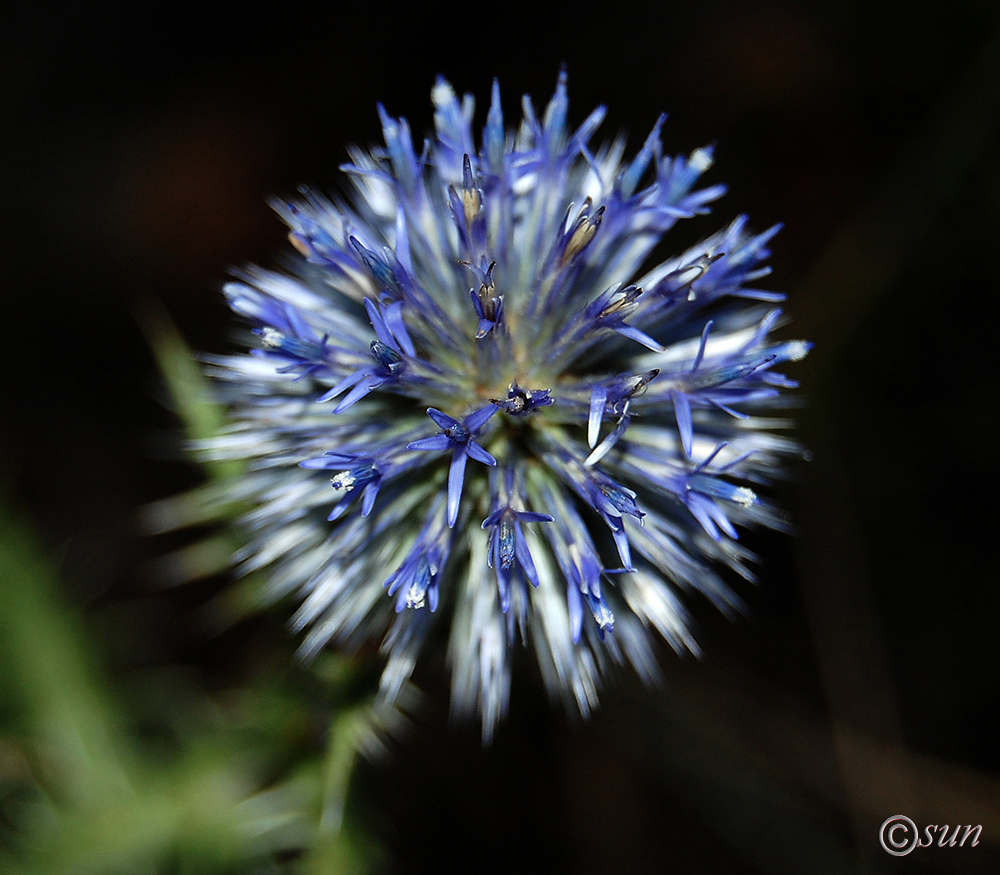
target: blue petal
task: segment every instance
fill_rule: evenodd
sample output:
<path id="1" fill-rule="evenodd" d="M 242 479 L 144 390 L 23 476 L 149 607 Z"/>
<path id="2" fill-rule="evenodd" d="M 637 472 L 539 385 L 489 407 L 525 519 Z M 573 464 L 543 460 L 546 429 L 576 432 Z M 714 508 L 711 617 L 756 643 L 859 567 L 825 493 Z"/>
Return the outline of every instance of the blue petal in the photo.
<path id="1" fill-rule="evenodd" d="M 380 481 L 376 481 L 366 485 L 363 495 L 361 516 L 366 517 L 370 514 L 377 496 L 380 485 Z"/>
<path id="2" fill-rule="evenodd" d="M 414 346 L 402 317 L 403 301 L 397 301 L 384 307 L 384 315 L 385 323 L 396 340 L 399 348 L 407 355 L 413 358 L 416 354 Z"/>
<path id="3" fill-rule="evenodd" d="M 666 348 L 640 330 L 632 326 L 624 324 L 614 330 L 620 334 L 639 343 L 645 347 L 655 352 L 665 352 Z"/>
<path id="4" fill-rule="evenodd" d="M 686 393 L 671 390 L 670 396 L 675 408 L 675 416 L 685 455 L 690 459 L 692 451 L 693 432 L 690 403 Z"/>
<path id="5" fill-rule="evenodd" d="M 366 377 L 371 376 L 374 372 L 374 368 L 370 366 L 364 367 L 347 376 L 334 386 L 319 397 L 317 402 L 324 402 L 332 399 L 349 387 L 353 386 Z"/>
<path id="6" fill-rule="evenodd" d="M 400 264 L 407 273 L 412 275 L 413 269 L 410 253 L 408 230 L 404 210 L 401 203 L 397 208 L 395 253 Z M 410 356 L 414 353 L 408 353 Z"/>
<path id="7" fill-rule="evenodd" d="M 574 644 L 578 644 L 582 629 L 583 611 L 582 597 L 580 591 L 576 588 L 571 581 L 567 581 L 567 599 L 572 637 Z"/>
<path id="8" fill-rule="evenodd" d="M 406 448 L 412 450 L 419 450 L 423 451 L 428 450 L 438 451 L 446 449 L 454 445 L 445 434 L 438 434 L 432 436 L 414 441 L 409 443 Z"/>
<path id="9" fill-rule="evenodd" d="M 616 530 L 612 529 L 612 534 L 619 552 L 620 557 L 624 567 L 631 572 L 633 568 L 631 559 L 629 541 L 623 525 Z"/>
<path id="10" fill-rule="evenodd" d="M 497 463 L 495 458 L 483 448 L 473 441 L 470 441 L 464 445 L 469 455 L 476 460 L 492 467 L 496 467 Z"/>
<path id="11" fill-rule="evenodd" d="M 554 521 L 554 517 L 548 514 L 526 511 L 516 511 L 515 513 L 518 520 L 522 522 L 550 522 Z"/>
<path id="12" fill-rule="evenodd" d="M 589 412 L 588 427 L 588 445 L 593 449 L 598 439 L 605 406 L 608 395 L 607 388 L 599 384 L 595 384 L 592 389 Z"/>
<path id="13" fill-rule="evenodd" d="M 340 402 L 333 410 L 334 413 L 339 413 L 347 409 L 374 389 L 379 387 L 385 382 L 384 378 L 374 376 L 358 383 Z"/>
<path id="14" fill-rule="evenodd" d="M 666 118 L 666 114 L 660 114 L 651 132 L 648 136 L 643 146 L 621 178 L 619 185 L 623 197 L 627 199 L 632 195 L 655 152 L 660 148 L 660 130 Z"/>
<path id="15" fill-rule="evenodd" d="M 484 148 L 490 169 L 495 175 L 501 175 L 503 168 L 503 158 L 505 143 L 505 135 L 501 105 L 499 83 L 494 78 L 491 94 L 491 102 L 483 137 Z"/>
<path id="16" fill-rule="evenodd" d="M 535 587 L 539 587 L 539 581 L 536 569 L 533 562 L 530 551 L 525 540 L 519 521 L 515 522 L 515 549 L 518 560 L 525 575 L 531 584 Z"/>
<path id="17" fill-rule="evenodd" d="M 463 485 L 467 456 L 466 445 L 458 444 L 454 451 L 449 472 L 448 493 L 448 524 L 450 528 L 454 526 L 457 518 Z"/>
<path id="18" fill-rule="evenodd" d="M 487 527 L 495 525 L 507 508 L 505 507 L 497 510 L 490 514 L 483 522 L 481 526 L 482 529 L 486 529 Z"/>
<path id="19" fill-rule="evenodd" d="M 431 407 L 426 410 L 427 415 L 441 428 L 445 430 L 459 426 L 462 424 L 457 420 L 435 408 Z"/>
<path id="20" fill-rule="evenodd" d="M 475 432 L 497 412 L 497 406 L 491 403 L 487 406 L 469 415 L 466 419 L 465 424 L 470 432 Z"/>
<path id="21" fill-rule="evenodd" d="M 704 327 L 700 340 L 698 351 L 694 362 L 691 369 L 692 373 L 697 370 L 703 360 L 707 344 L 708 336 L 713 324 L 713 320 L 709 320 Z"/>

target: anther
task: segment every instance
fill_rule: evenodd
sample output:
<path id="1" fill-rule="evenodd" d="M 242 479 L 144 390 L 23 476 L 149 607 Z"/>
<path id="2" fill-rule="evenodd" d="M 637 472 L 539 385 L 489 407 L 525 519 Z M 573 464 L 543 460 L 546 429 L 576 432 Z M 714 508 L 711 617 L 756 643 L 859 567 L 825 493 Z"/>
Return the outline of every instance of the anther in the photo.
<path id="1" fill-rule="evenodd" d="M 594 214 L 590 216 L 590 210 L 593 205 L 592 199 L 588 196 L 576 219 L 573 229 L 565 245 L 561 259 L 561 265 L 565 266 L 589 244 L 595 235 L 605 213 L 605 207 L 601 206 Z"/>

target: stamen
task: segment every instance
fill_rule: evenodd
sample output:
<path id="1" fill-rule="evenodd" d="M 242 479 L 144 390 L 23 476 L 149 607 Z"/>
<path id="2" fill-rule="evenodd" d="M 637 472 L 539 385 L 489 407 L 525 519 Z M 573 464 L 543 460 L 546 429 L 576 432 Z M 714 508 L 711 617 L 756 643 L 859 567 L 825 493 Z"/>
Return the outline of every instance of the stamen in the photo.
<path id="1" fill-rule="evenodd" d="M 467 228 L 471 232 L 472 223 L 482 208 L 482 198 L 479 189 L 475 186 L 475 182 L 472 174 L 470 158 L 466 153 L 463 162 L 463 186 L 461 195 L 464 216 Z"/>
<path id="2" fill-rule="evenodd" d="M 572 231 L 565 245 L 560 262 L 560 267 L 564 266 L 587 247 L 595 235 L 605 213 L 605 207 L 601 206 L 591 217 L 590 210 L 593 204 L 592 199 L 588 196 L 576 220 Z"/>

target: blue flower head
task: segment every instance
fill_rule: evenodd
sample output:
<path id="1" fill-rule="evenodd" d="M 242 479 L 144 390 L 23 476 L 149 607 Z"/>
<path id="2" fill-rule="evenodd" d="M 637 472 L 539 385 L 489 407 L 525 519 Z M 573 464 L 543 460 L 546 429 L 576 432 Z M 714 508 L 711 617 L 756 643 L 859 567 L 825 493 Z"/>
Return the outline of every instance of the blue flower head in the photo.
<path id="1" fill-rule="evenodd" d="M 303 602 L 295 618 L 307 656 L 328 644 L 351 647 L 374 637 L 387 655 L 382 691 L 389 698 L 407 681 L 433 625 L 447 626 L 455 710 L 480 713 L 487 738 L 507 706 L 512 647 L 531 648 L 551 693 L 587 715 L 602 674 L 613 662 L 628 662 L 648 681 L 658 676 L 652 638 L 659 634 L 677 650 L 694 649 L 679 591 L 700 591 L 724 609 L 739 605 L 718 571 L 724 565 L 749 578 L 750 554 L 737 542 L 739 525 L 781 526 L 781 518 L 756 489 L 770 480 L 795 444 L 767 430 L 786 424 L 766 413 L 782 406 L 781 391 L 795 385 L 780 372 L 809 351 L 805 342 L 772 340 L 782 294 L 760 288 L 773 229 L 754 235 L 744 217 L 682 254 L 649 266 L 649 255 L 677 221 L 705 213 L 725 189 L 698 181 L 713 161 L 711 148 L 672 158 L 663 152 L 660 118 L 635 157 L 627 158 L 623 139 L 593 143 L 604 108 L 570 128 L 565 77 L 540 115 L 526 96 L 518 126 L 506 125 L 497 84 L 479 137 L 471 96 L 460 99 L 443 79 L 433 87 L 434 131 L 416 143 L 407 122 L 379 109 L 386 145 L 350 153 L 348 196 L 329 199 L 307 190 L 296 201 L 275 203 L 301 259 L 291 275 L 250 268 L 224 289 L 232 309 L 251 324 L 258 340 L 248 354 L 217 358 L 213 368 L 231 403 L 232 425 L 211 452 L 249 462 L 239 490 L 248 499 L 246 568 L 270 567 L 275 594 L 296 593 Z"/>

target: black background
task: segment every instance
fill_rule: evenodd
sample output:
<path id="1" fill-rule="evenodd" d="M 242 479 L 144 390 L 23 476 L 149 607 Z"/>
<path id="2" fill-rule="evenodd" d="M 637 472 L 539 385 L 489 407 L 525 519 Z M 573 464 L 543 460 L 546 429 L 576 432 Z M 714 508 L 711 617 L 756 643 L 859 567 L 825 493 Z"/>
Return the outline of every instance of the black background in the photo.
<path id="1" fill-rule="evenodd" d="M 197 482 L 199 474 L 176 457 L 175 430 L 139 321 L 148 309 L 163 305 L 195 349 L 231 350 L 231 318 L 218 291 L 229 267 L 251 261 L 271 265 L 285 248 L 283 227 L 264 202 L 303 183 L 333 189 L 347 144 L 378 141 L 376 100 L 421 131 L 430 125 L 429 91 L 438 72 L 486 105 L 493 76 L 499 77 L 509 120 L 525 91 L 544 104 L 566 64 L 573 121 L 606 102 L 605 136 L 622 127 L 636 149 L 661 109 L 671 114 L 663 134 L 669 153 L 715 142 L 717 162 L 708 179 L 731 187 L 711 216 L 687 223 L 675 233 L 677 250 L 746 211 L 756 229 L 786 223 L 775 244 L 773 287 L 788 291 L 792 335 L 817 342 L 811 357 L 793 370 L 805 388 L 798 435 L 814 456 L 780 492 L 800 530 L 795 538 L 748 535 L 765 557 L 760 589 L 742 588 L 753 615 L 733 625 L 694 602 L 703 660 L 663 657 L 667 688 L 648 692 L 624 675 L 612 680 L 597 718 L 580 726 L 547 704 L 527 663 L 518 668 L 510 718 L 484 753 L 475 728 L 450 726 L 443 666 L 430 661 L 419 676 L 427 704 L 391 759 L 359 775 L 359 819 L 387 847 L 390 871 L 759 872 L 798 871 L 994 871 L 998 857 L 998 624 L 996 316 L 1000 219 L 1000 17 L 991 1 L 885 4 L 846 2 L 749 2 L 393 8 L 333 3 L 219 13 L 157 4 L 23 5 L 6 13 L 0 64 L 4 389 L 0 417 L 0 484 L 39 529 L 113 674 L 139 664 L 182 663 L 213 691 L 252 678 L 259 665 L 292 653 L 282 611 L 211 638 L 189 619 L 219 582 L 163 591 L 150 568 L 170 544 L 141 534 L 136 509 Z M 982 822 L 988 841 L 977 849 L 929 850 L 900 861 L 887 858 L 875 842 L 878 823 L 897 812 L 923 823 Z"/>

